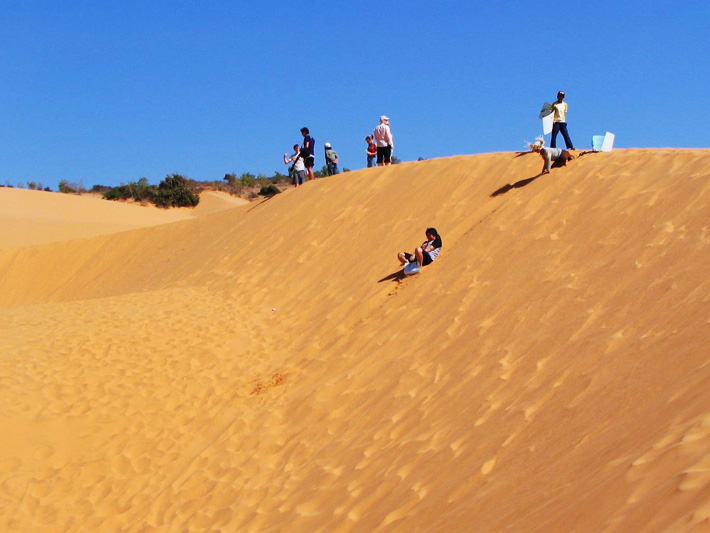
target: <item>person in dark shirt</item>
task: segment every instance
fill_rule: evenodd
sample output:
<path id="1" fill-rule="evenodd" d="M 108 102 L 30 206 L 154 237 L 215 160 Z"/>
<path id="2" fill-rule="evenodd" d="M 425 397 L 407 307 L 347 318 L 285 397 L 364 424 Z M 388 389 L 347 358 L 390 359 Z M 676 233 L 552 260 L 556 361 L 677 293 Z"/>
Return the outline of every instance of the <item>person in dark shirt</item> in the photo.
<path id="1" fill-rule="evenodd" d="M 315 146 L 315 141 L 310 135 L 308 127 L 303 127 L 300 131 L 304 138 L 303 145 L 301 151 L 305 166 L 310 180 L 314 179 L 313 167 L 314 167 L 315 154 L 314 150 Z"/>
<path id="2" fill-rule="evenodd" d="M 413 261 L 417 261 L 422 266 L 432 263 L 439 255 L 442 244 L 442 239 L 435 228 L 427 228 L 425 233 L 427 239 L 421 246 L 417 248 L 413 254 L 406 252 L 400 252 L 397 257 L 401 264 L 405 266 Z"/>

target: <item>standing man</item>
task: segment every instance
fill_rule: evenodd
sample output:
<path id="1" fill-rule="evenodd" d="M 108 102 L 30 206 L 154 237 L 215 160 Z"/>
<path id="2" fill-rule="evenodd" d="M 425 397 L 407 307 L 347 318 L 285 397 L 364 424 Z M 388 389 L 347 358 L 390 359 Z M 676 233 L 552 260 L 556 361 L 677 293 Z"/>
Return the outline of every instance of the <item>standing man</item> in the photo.
<path id="1" fill-rule="evenodd" d="M 574 149 L 573 144 L 568 133 L 566 119 L 567 103 L 563 102 L 565 96 L 565 92 L 561 91 L 557 93 L 557 101 L 551 106 L 554 114 L 550 145 L 551 149 L 556 147 L 556 138 L 558 133 L 562 133 L 566 146 L 568 150 Z"/>
<path id="2" fill-rule="evenodd" d="M 391 156 L 393 148 L 393 138 L 389 124 L 389 118 L 384 115 L 380 117 L 380 123 L 374 130 L 374 137 L 377 148 L 377 165 L 380 166 L 391 165 Z"/>
<path id="3" fill-rule="evenodd" d="M 338 166 L 337 168 L 338 161 L 338 157 L 336 152 L 332 148 L 331 143 L 324 143 L 325 153 L 325 157 L 327 166 L 328 174 L 332 176 L 338 173 Z"/>
<path id="4" fill-rule="evenodd" d="M 306 170 L 310 180 L 314 179 L 313 171 L 315 155 L 314 149 L 315 143 L 314 139 L 310 135 L 308 127 L 303 127 L 300 131 L 304 138 L 303 145 L 301 151 L 301 156 L 303 157 Z"/>

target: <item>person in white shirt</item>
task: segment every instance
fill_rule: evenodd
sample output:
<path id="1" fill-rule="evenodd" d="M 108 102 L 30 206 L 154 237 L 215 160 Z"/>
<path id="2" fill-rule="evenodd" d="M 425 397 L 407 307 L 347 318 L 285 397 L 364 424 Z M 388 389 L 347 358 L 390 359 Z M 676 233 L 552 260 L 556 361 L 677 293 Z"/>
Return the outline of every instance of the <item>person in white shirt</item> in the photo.
<path id="1" fill-rule="evenodd" d="M 295 153 L 288 158 L 288 154 L 284 154 L 283 158 L 284 160 L 284 164 L 294 163 L 291 168 L 293 171 L 293 183 L 296 188 L 304 183 L 306 174 L 305 165 L 300 153 L 300 146 L 296 143 L 293 148 Z"/>
<path id="2" fill-rule="evenodd" d="M 380 117 L 380 123 L 374 130 L 374 137 L 377 148 L 377 165 L 380 166 L 391 165 L 391 157 L 394 145 L 393 144 L 393 138 L 389 124 L 389 118 L 384 115 Z"/>

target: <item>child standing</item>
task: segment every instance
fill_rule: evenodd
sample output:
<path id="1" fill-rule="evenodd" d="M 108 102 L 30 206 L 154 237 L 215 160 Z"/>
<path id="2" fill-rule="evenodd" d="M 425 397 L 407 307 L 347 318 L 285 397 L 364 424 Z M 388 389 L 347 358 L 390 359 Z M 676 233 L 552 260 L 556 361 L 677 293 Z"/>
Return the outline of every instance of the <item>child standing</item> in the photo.
<path id="1" fill-rule="evenodd" d="M 368 145 L 366 150 L 367 160 L 367 168 L 373 167 L 377 154 L 377 147 L 373 140 L 372 136 L 367 135 L 365 139 Z"/>

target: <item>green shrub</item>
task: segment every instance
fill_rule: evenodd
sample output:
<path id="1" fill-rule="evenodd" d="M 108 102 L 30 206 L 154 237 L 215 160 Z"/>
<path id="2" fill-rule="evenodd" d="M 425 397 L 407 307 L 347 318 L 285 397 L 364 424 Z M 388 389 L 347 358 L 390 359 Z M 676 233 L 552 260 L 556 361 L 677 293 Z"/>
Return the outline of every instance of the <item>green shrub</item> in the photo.
<path id="1" fill-rule="evenodd" d="M 266 196 L 272 196 L 281 192 L 279 188 L 275 185 L 274 184 L 270 184 L 266 186 L 262 186 L 259 192 L 259 195 Z"/>
<path id="2" fill-rule="evenodd" d="M 150 202 L 154 203 L 159 189 L 153 185 L 149 185 L 147 178 L 142 178 L 135 182 L 130 182 L 114 188 L 105 188 L 103 195 L 105 199 L 112 200 L 124 200 L 133 199 L 139 202 Z M 96 186 L 92 190 L 96 189 L 98 191 L 104 188 L 103 186 Z"/>
<path id="3" fill-rule="evenodd" d="M 179 174 L 168 175 L 160 182 L 155 200 L 155 204 L 161 207 L 191 207 L 196 206 L 199 202 L 199 196 L 194 193 L 188 186 L 188 180 Z"/>
<path id="4" fill-rule="evenodd" d="M 242 186 L 247 187 L 252 187 L 256 185 L 256 178 L 253 174 L 249 173 L 243 173 L 240 177 L 240 179 Z"/>
<path id="5" fill-rule="evenodd" d="M 71 193 L 76 193 L 77 191 L 75 184 L 71 184 L 66 180 L 61 180 L 58 185 L 59 191 L 59 192 L 64 193 L 70 194 Z"/>

